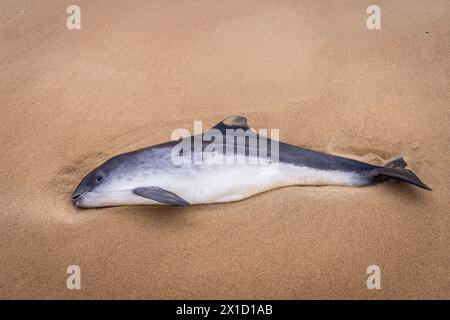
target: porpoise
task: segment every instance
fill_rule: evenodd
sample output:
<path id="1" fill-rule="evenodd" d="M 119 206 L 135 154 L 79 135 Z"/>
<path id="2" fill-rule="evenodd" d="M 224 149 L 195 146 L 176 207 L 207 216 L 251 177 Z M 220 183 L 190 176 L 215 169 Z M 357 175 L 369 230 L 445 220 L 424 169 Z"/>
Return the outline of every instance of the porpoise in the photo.
<path id="1" fill-rule="evenodd" d="M 294 185 L 323 185 L 364 186 L 390 179 L 400 180 L 431 191 L 411 170 L 406 169 L 406 163 L 402 157 L 380 166 L 295 146 L 254 133 L 257 143 L 250 143 L 247 138 L 244 145 L 238 146 L 238 138 L 231 141 L 225 140 L 220 144 L 216 144 L 212 153 L 227 158 L 232 157 L 236 160 L 240 157 L 245 161 L 217 161 L 212 163 L 204 161 L 197 161 L 190 156 L 182 161 L 174 161 L 174 154 L 182 155 L 183 151 L 179 152 L 180 141 L 172 141 L 115 156 L 102 164 L 87 175 L 72 194 L 72 202 L 77 207 L 86 208 L 131 205 L 176 205 L 181 206 L 197 204 L 220 203 L 242 200 L 259 193 L 277 188 Z M 200 153 L 204 154 L 211 142 L 211 138 L 205 139 L 210 132 L 226 134 L 230 131 L 255 132 L 248 127 L 246 118 L 239 116 L 233 116 L 222 121 L 208 131 L 185 138 L 192 142 L 200 141 L 202 147 L 189 149 L 193 154 Z M 277 146 L 276 154 L 273 150 L 260 152 L 262 148 Z"/>

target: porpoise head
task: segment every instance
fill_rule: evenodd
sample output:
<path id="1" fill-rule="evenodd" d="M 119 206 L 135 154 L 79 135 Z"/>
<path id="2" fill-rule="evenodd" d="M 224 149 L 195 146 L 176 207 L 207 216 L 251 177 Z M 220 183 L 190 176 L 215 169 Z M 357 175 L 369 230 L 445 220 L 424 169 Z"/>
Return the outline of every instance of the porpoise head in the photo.
<path id="1" fill-rule="evenodd" d="M 124 203 L 131 197 L 134 197 L 132 190 L 139 186 L 140 180 L 136 174 L 138 165 L 135 158 L 132 154 L 122 154 L 107 161 L 86 175 L 72 194 L 72 202 L 74 206 L 83 208 L 113 206 Z"/>
<path id="2" fill-rule="evenodd" d="M 84 207 L 83 204 L 87 204 L 93 193 L 97 193 L 102 190 L 102 186 L 104 186 L 108 184 L 110 176 L 109 176 L 104 167 L 105 164 L 95 169 L 85 176 L 75 190 L 72 195 L 72 202 L 75 206 L 80 207 Z"/>

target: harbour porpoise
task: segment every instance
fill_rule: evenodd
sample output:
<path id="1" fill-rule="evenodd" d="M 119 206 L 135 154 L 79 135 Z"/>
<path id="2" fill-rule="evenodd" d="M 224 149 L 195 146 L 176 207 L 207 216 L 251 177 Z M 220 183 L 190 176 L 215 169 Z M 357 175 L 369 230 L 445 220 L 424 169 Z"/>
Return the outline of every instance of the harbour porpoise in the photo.
<path id="1" fill-rule="evenodd" d="M 248 127 L 246 118 L 239 116 L 233 116 L 222 121 L 208 131 L 184 139 L 192 144 L 188 150 L 180 149 L 180 141 L 172 141 L 115 156 L 102 164 L 87 175 L 72 194 L 72 202 L 77 207 L 86 208 L 128 205 L 186 205 L 229 202 L 241 200 L 262 192 L 281 187 L 295 185 L 327 185 L 364 186 L 390 179 L 397 179 L 431 191 L 411 170 L 406 169 L 406 162 L 400 158 L 381 166 L 299 147 L 264 137 L 256 133 Z M 239 144 L 237 139 L 227 139 L 215 144 L 215 148 L 211 151 L 211 135 L 226 134 L 233 131 L 242 132 L 257 142 L 252 144 L 248 138 Z M 231 157 L 233 161 L 195 161 L 195 154 L 202 153 L 200 160 L 204 159 L 207 150 L 227 160 Z M 180 156 L 183 161 L 174 161 L 174 155 Z M 182 156 L 186 151 L 192 151 L 188 158 Z M 200 149 L 194 146 L 200 140 Z"/>

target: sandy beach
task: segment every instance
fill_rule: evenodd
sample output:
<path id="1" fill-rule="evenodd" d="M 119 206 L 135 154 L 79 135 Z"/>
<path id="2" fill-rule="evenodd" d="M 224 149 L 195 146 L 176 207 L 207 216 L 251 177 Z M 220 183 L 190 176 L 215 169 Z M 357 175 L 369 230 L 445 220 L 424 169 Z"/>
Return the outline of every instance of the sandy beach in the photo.
<path id="1" fill-rule="evenodd" d="M 376 1 L 381 10 L 381 30 L 368 30 L 366 9 L 373 1 L 76 1 L 81 10 L 81 30 L 68 30 L 66 9 L 73 1 L 35 1 L 9 0 L 0 2 L 0 176 L 0 299 L 229 299 L 450 299 L 450 162 L 450 1 Z M 205 129 L 231 115 L 245 115 L 253 128 L 279 129 L 281 141 L 380 165 L 400 155 L 433 192 L 395 181 L 362 188 L 332 186 L 314 187 L 290 187 L 270 191 L 240 202 L 182 207 L 134 206 L 84 210 L 73 207 L 70 195 L 87 172 L 117 154 L 167 141 L 177 127 L 192 130 L 195 119 L 203 121 Z M 81 270 L 81 290 L 69 290 L 66 286 L 68 265 L 78 265 Z M 366 267 L 377 264 L 381 270 L 381 290 L 368 290 Z"/>

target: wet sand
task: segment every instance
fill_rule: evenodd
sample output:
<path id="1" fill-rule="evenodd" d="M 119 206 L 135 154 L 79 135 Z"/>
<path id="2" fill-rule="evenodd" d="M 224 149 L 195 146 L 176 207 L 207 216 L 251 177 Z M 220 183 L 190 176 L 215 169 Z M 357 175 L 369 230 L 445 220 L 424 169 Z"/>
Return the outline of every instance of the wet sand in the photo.
<path id="1" fill-rule="evenodd" d="M 449 138 L 450 104 L 449 97 L 450 5 L 448 1 L 378 1 L 382 14 L 382 30 L 370 31 L 366 26 L 368 1 L 204 1 L 197 3 L 173 1 L 76 1 L 81 9 L 81 30 L 66 29 L 66 8 L 71 1 L 3 1 L 0 5 L 0 135 L 2 150 L 0 157 L 0 298 L 52 299 L 109 298 L 221 298 L 347 299 L 450 298 Z M 251 128 L 280 128 L 280 139 L 286 142 L 378 164 L 402 154 L 410 167 L 434 190 L 430 192 L 394 181 L 364 188 L 334 187 L 291 187 L 271 191 L 241 202 L 176 208 L 164 207 L 122 207 L 93 210 L 75 210 L 70 201 L 71 192 L 86 173 L 113 155 L 169 140 L 175 128 L 193 129 L 193 120 L 202 120 L 205 128 L 235 113 L 248 117 Z M 382 269 L 381 291 L 366 289 L 366 267 L 375 264 Z M 66 270 L 69 265 L 81 266 L 81 290 L 66 289 Z"/>

